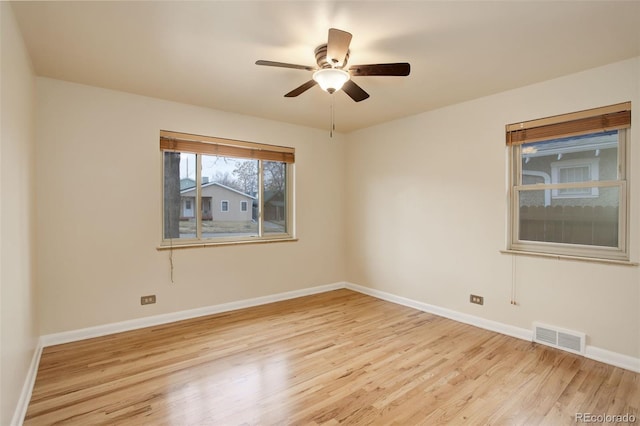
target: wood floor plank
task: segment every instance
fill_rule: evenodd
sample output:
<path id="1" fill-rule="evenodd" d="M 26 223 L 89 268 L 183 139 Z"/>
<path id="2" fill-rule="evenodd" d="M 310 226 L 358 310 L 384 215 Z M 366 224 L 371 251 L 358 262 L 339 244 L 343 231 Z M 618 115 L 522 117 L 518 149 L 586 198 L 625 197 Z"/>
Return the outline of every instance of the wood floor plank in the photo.
<path id="1" fill-rule="evenodd" d="M 343 289 L 311 296 L 47 348 L 44 349 L 25 421 L 26 426 L 61 424 L 72 425 L 276 425 L 289 424 L 322 425 L 351 424 L 409 425 L 460 424 L 483 425 L 575 424 L 576 413 L 590 413 L 639 416 L 640 374 L 606 365 L 572 354 L 484 330 Z"/>

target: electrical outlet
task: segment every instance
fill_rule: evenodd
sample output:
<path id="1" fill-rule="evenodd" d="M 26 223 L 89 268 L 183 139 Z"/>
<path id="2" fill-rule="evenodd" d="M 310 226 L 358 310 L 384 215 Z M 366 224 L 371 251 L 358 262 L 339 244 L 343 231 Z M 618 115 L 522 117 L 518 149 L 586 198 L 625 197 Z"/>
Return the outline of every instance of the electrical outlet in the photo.
<path id="1" fill-rule="evenodd" d="M 470 297 L 470 303 L 481 305 L 483 305 L 484 299 L 482 296 L 475 295 L 471 294 Z"/>
<path id="2" fill-rule="evenodd" d="M 142 296 L 140 300 L 141 305 L 154 304 L 156 303 L 156 295 L 149 295 L 147 296 Z"/>

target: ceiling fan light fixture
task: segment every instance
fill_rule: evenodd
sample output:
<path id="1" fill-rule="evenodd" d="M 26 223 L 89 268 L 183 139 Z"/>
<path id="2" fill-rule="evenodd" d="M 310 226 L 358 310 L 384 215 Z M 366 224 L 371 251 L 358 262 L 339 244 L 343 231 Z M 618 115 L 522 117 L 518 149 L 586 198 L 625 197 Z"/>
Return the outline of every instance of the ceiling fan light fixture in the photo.
<path id="1" fill-rule="evenodd" d="M 331 94 L 341 89 L 344 84 L 350 79 L 350 74 L 343 70 L 335 68 L 325 68 L 319 70 L 314 73 L 312 78 L 317 82 L 322 89 Z"/>

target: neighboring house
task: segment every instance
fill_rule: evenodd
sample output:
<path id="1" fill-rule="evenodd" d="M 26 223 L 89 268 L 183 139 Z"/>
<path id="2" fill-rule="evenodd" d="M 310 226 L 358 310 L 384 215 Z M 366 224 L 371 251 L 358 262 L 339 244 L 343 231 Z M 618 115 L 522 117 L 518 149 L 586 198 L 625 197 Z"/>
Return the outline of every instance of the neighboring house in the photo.
<path id="1" fill-rule="evenodd" d="M 256 198 L 242 192 L 218 183 L 212 182 L 206 182 L 201 185 L 202 207 L 202 220 L 229 221 L 250 221 L 253 219 L 252 212 L 252 208 Z M 196 197 L 195 181 L 188 179 L 181 179 L 181 220 L 195 219 Z"/>
<path id="2" fill-rule="evenodd" d="M 286 207 L 285 200 L 285 196 L 283 191 L 268 190 L 264 192 L 264 217 L 266 221 L 281 222 L 285 220 Z"/>
<path id="3" fill-rule="evenodd" d="M 551 184 L 608 180 L 615 180 L 617 173 L 617 132 L 607 132 L 597 136 L 568 138 L 533 144 L 528 148 L 523 148 L 523 155 L 524 161 L 522 167 L 523 185 L 540 184 Z M 521 194 L 521 206 L 557 206 L 568 205 L 575 206 L 586 205 L 617 206 L 617 194 L 612 191 L 601 190 L 597 188 L 549 189 L 537 191 L 531 191 Z"/>

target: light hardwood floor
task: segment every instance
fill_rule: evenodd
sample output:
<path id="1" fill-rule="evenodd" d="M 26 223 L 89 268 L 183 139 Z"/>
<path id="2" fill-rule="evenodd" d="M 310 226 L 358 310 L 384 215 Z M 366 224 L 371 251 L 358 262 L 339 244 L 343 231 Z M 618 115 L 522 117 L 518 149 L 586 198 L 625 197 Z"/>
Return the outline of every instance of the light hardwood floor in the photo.
<path id="1" fill-rule="evenodd" d="M 45 348 L 24 425 L 74 424 L 81 425 L 115 424 L 176 425 L 390 424 L 407 425 L 463 424 L 548 425 L 575 424 L 576 413 L 640 416 L 640 375 L 558 350 L 509 337 L 380 300 L 348 290 L 339 290 L 307 297 L 73 343 Z"/>

